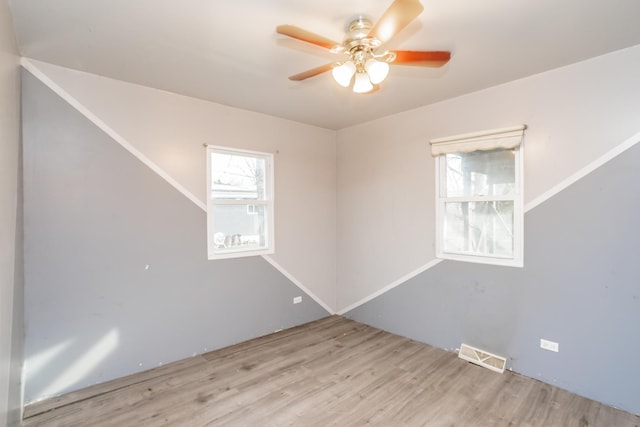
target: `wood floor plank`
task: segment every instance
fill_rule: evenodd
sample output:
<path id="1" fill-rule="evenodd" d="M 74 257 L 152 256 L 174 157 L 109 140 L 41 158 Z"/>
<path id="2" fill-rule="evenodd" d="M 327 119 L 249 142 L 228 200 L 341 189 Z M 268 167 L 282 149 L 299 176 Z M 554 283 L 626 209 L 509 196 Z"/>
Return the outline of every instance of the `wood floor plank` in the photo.
<path id="1" fill-rule="evenodd" d="M 99 384 L 60 396 L 38 402 L 25 406 L 24 411 L 24 417 L 29 418 L 69 404 L 111 392 L 136 383 L 141 383 L 149 379 L 156 378 L 167 373 L 174 374 L 182 370 L 201 365 L 207 362 L 200 356 L 197 356 L 188 358 L 166 365 L 158 367 L 139 373 L 114 380 Z"/>
<path id="2" fill-rule="evenodd" d="M 331 316 L 324 319 L 121 379 L 82 390 L 28 407 L 23 426 L 134 426 L 138 427 L 173 426 L 275 426 L 366 426 L 514 426 L 639 427 L 640 417 L 601 404 L 538 381 L 509 372 L 499 374 L 463 361 L 454 354 L 338 316 Z"/>

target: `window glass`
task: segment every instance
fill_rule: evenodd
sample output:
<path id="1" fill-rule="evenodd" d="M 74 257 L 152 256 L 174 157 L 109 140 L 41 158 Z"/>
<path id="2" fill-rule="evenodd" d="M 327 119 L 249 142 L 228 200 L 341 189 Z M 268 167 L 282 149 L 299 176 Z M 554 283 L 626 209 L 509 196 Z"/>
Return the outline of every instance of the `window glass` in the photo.
<path id="1" fill-rule="evenodd" d="M 214 214 L 215 218 L 213 234 L 216 252 L 222 253 L 243 250 L 257 250 L 266 249 L 268 241 L 266 224 L 268 223 L 267 212 L 264 205 L 240 205 L 235 204 L 231 205 L 214 205 Z M 253 213 L 249 213 L 248 206 L 252 206 Z"/>
<path id="2" fill-rule="evenodd" d="M 515 173 L 514 150 L 493 150 L 491 151 L 477 151 L 469 153 L 458 153 L 448 154 L 444 156 L 446 178 L 444 182 L 444 194 L 449 197 L 496 196 L 513 194 L 515 187 Z"/>
<path id="3" fill-rule="evenodd" d="M 495 256 L 508 258 L 513 256 L 514 246 L 513 238 L 514 222 L 514 211 L 513 201 L 491 201 L 487 202 L 445 202 L 444 245 L 444 251 L 448 252 Z"/>
<path id="4" fill-rule="evenodd" d="M 228 154 L 213 152 L 211 155 L 211 180 L 212 196 L 214 199 L 243 200 L 263 200 L 267 197 L 265 185 L 265 169 L 266 171 L 265 159 L 251 156 Z"/>
<path id="5" fill-rule="evenodd" d="M 209 259 L 213 259 L 266 254 L 273 253 L 274 242 L 273 235 L 273 158 L 271 154 L 228 149 L 220 147 L 208 147 L 207 209 L 208 251 Z"/>
<path id="6" fill-rule="evenodd" d="M 522 239 L 523 234 L 521 162 L 522 152 L 521 148 L 508 149 L 480 150 L 467 153 L 446 153 L 436 157 L 437 175 L 439 182 L 437 198 L 436 251 L 439 258 L 504 265 L 522 266 L 523 260 Z"/>

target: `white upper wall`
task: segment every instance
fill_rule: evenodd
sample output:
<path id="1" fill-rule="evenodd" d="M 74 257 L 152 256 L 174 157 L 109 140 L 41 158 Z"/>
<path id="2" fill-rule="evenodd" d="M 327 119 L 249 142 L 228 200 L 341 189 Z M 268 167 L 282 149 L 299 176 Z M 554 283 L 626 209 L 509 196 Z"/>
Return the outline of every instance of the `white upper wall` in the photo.
<path id="1" fill-rule="evenodd" d="M 563 180 L 640 131 L 640 45 L 631 48 L 471 94 L 341 130 L 338 134 L 338 246 L 337 288 L 339 311 L 366 298 L 433 261 L 435 257 L 434 161 L 429 150 L 430 139 L 527 123 L 524 146 L 525 170 L 525 204 L 542 195 Z"/>
<path id="2" fill-rule="evenodd" d="M 0 0 L 0 177 L 0 427 L 7 425 L 8 411 L 14 411 L 19 408 L 9 408 L 9 390 L 15 391 L 15 386 L 11 383 L 12 371 L 12 345 L 14 286 L 14 274 L 16 238 L 16 220 L 18 189 L 18 172 L 20 133 L 19 55 L 17 50 L 10 12 L 6 0 Z"/>
<path id="3" fill-rule="evenodd" d="M 270 258 L 290 276 L 319 299 L 327 307 L 335 310 L 336 156 L 336 132 L 278 118 L 77 71 L 36 61 L 30 61 L 49 78 L 194 196 L 206 206 L 206 151 L 202 144 L 208 144 L 275 153 L 275 207 L 276 253 Z"/>

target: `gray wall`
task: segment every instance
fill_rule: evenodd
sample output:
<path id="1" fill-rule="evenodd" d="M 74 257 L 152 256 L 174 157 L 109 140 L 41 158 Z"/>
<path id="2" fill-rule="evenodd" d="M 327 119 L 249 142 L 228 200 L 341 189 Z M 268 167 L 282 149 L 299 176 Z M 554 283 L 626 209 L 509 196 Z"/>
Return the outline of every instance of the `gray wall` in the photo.
<path id="1" fill-rule="evenodd" d="M 19 156 L 20 144 L 20 87 L 19 56 L 9 8 L 7 0 L 0 0 L 0 427 L 18 424 L 21 417 L 21 374 L 23 339 L 22 296 L 23 292 L 22 269 L 22 247 Z"/>
<path id="2" fill-rule="evenodd" d="M 10 367 L 8 405 L 8 426 L 21 425 L 23 410 L 23 395 L 22 372 L 24 357 L 24 342 L 25 338 L 24 313 L 24 254 L 23 193 L 22 164 L 22 149 L 19 150 L 17 202 L 15 241 L 14 278 L 11 347 L 11 363 Z"/>
<path id="3" fill-rule="evenodd" d="M 525 267 L 521 269 L 445 261 L 394 289 L 346 314 L 350 318 L 452 351 L 463 342 L 508 357 L 513 370 L 634 413 L 640 413 L 640 370 L 637 363 L 640 350 L 640 223 L 640 143 L 525 215 Z M 539 345 L 540 337 L 559 342 L 559 353 L 542 350 Z"/>
<path id="4" fill-rule="evenodd" d="M 27 336 L 25 349 L 27 361 L 25 398 L 27 402 L 143 370 L 209 350 L 218 348 L 326 316 L 327 312 L 309 298 L 295 306 L 291 299 L 303 292 L 260 257 L 213 261 L 207 261 L 205 213 L 98 129 L 30 74 L 23 71 L 25 278 Z M 41 355 L 42 369 L 31 370 L 30 360 Z"/>

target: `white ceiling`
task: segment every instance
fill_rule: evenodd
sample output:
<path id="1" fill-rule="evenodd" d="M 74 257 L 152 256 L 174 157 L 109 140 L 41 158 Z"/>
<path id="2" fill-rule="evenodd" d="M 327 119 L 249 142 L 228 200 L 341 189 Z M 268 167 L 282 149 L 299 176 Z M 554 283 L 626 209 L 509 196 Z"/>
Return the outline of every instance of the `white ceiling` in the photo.
<path id="1" fill-rule="evenodd" d="M 453 59 L 441 69 L 393 66 L 389 77 L 375 94 L 359 95 L 337 85 L 328 73 L 300 82 L 289 81 L 287 76 L 333 61 L 332 55 L 320 48 L 276 34 L 275 27 L 280 24 L 291 24 L 338 41 L 342 40 L 347 24 L 359 14 L 376 22 L 393 0 L 10 0 L 19 45 L 23 56 L 84 71 L 331 129 L 338 129 L 545 71 L 640 43 L 640 0 L 422 0 L 425 11 L 388 45 L 393 49 L 420 50 L 451 50 Z"/>

